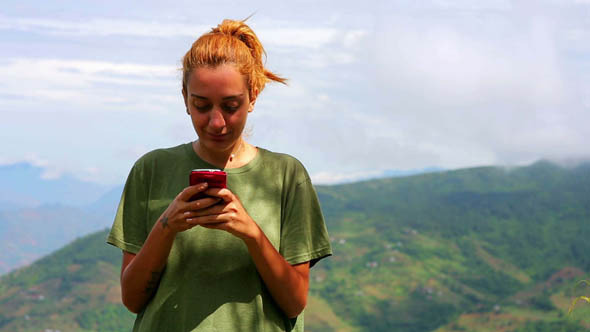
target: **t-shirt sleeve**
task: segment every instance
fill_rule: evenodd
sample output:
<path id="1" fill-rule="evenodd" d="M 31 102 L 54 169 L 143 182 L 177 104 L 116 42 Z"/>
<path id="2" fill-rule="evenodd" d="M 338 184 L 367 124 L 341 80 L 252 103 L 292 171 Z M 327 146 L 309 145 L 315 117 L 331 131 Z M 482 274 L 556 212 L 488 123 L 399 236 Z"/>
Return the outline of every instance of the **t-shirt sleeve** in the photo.
<path id="1" fill-rule="evenodd" d="M 310 261 L 310 267 L 316 264 L 319 260 L 332 254 L 332 251 L 328 234 L 316 191 L 313 186 L 310 179 L 306 176 L 304 180 L 294 185 L 289 191 L 286 200 L 281 229 L 281 235 L 280 252 L 287 262 L 293 265 Z"/>
<path id="2" fill-rule="evenodd" d="M 134 254 L 138 253 L 146 239 L 148 234 L 146 227 L 146 216 L 147 190 L 144 178 L 144 170 L 139 160 L 131 170 L 126 182 L 116 214 L 113 224 L 106 242 L 123 250 Z"/>

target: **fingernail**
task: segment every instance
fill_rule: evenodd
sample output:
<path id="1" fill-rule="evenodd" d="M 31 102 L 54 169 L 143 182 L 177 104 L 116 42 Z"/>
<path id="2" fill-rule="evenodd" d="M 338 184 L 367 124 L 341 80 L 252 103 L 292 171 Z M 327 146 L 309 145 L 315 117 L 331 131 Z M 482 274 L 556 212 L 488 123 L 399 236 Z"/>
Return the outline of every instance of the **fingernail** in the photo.
<path id="1" fill-rule="evenodd" d="M 208 183 L 205 182 L 205 183 L 201 185 L 201 189 L 203 189 L 207 187 Z"/>

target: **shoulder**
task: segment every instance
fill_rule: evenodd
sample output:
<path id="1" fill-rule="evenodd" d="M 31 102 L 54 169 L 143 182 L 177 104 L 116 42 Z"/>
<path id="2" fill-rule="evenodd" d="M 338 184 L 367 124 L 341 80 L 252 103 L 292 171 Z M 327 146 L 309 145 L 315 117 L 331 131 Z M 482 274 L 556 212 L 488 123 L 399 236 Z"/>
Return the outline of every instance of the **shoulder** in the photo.
<path id="1" fill-rule="evenodd" d="M 265 168 L 269 169 L 280 170 L 280 172 L 287 175 L 292 178 L 297 179 L 297 182 L 301 182 L 311 180 L 308 173 L 301 161 L 294 157 L 288 154 L 270 151 L 259 147 L 259 152 L 261 155 L 262 162 Z"/>
<path id="2" fill-rule="evenodd" d="M 184 143 L 186 144 L 181 144 L 177 146 L 166 148 L 162 148 L 156 149 L 146 153 L 139 158 L 137 162 L 143 163 L 147 163 L 160 160 L 167 159 L 177 158 L 186 156 L 187 145 L 191 143 Z"/>
<path id="3" fill-rule="evenodd" d="M 157 175 L 161 172 L 166 172 L 167 170 L 174 169 L 174 165 L 188 156 L 187 149 L 190 148 L 190 143 L 168 148 L 161 148 L 150 151 L 141 156 L 133 165 L 130 171 L 130 177 L 143 181 L 142 179 L 147 179 Z"/>

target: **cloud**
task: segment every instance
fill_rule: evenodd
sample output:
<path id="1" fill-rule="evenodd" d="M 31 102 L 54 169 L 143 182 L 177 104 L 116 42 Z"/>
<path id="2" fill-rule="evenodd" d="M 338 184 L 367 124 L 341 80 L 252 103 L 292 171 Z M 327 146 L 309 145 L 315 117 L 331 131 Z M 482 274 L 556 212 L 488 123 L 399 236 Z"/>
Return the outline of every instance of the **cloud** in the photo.
<path id="1" fill-rule="evenodd" d="M 275 47 L 298 48 L 312 48 L 317 49 L 331 44 L 335 44 L 348 48 L 355 47 L 357 42 L 361 39 L 366 36 L 367 32 L 361 29 L 347 29 L 311 27 L 303 28 L 300 27 L 271 29 L 267 27 L 261 27 L 261 29 L 257 29 L 257 34 L 263 37 L 263 43 Z"/>
<path id="2" fill-rule="evenodd" d="M 33 153 L 29 153 L 23 158 L 8 158 L 4 156 L 0 157 L 0 165 L 9 165 L 16 164 L 22 162 L 38 167 L 46 167 L 49 165 L 49 161 L 40 157 L 37 155 Z"/>
<path id="3" fill-rule="evenodd" d="M 290 78 L 289 85 L 271 84 L 266 88 L 249 120 L 254 144 L 276 151 L 288 152 L 301 159 L 316 180 L 330 183 L 388 169 L 408 169 L 435 166 L 450 168 L 489 164 L 521 164 L 545 157 L 559 158 L 588 156 L 590 136 L 590 64 L 590 23 L 587 19 L 587 1 L 562 2 L 433 0 L 429 1 L 382 1 L 368 6 L 358 2 L 318 3 L 315 12 L 304 11 L 306 5 L 296 4 L 274 9 L 272 20 L 264 11 L 249 21 L 267 49 L 269 69 Z M 123 178 L 134 159 L 151 149 L 195 139 L 195 134 L 183 111 L 180 93 L 180 75 L 175 65 L 194 37 L 219 22 L 217 18 L 188 17 L 189 3 L 174 7 L 144 8 L 133 18 L 111 18 L 114 8 L 104 10 L 74 17 L 66 12 L 58 18 L 36 17 L 28 11 L 24 17 L 9 12 L 0 18 L 0 35 L 20 38 L 4 38 L 1 46 L 8 50 L 0 60 L 0 111 L 7 116 L 0 126 L 15 147 L 7 146 L 4 158 L 21 159 L 22 151 L 33 151 L 53 165 L 66 165 L 67 172 L 115 182 Z M 206 13 L 214 11 L 204 6 Z"/>
<path id="4" fill-rule="evenodd" d="M 490 10 L 468 8 L 476 12 L 471 15 L 450 11 L 430 11 L 400 12 L 380 22 L 375 39 L 377 47 L 375 73 L 380 85 L 382 107 L 372 115 L 389 126 L 389 130 L 397 134 L 389 146 L 405 146 L 410 150 L 431 154 L 436 164 L 445 167 L 460 167 L 484 163 L 526 163 L 543 157 L 558 158 L 567 155 L 586 155 L 590 153 L 585 142 L 590 141 L 590 133 L 579 125 L 579 121 L 590 122 L 590 114 L 579 95 L 587 95 L 587 84 L 576 84 L 588 77 L 588 65 L 581 65 L 570 52 L 570 43 L 563 39 L 572 28 L 588 30 L 588 21 L 575 19 L 576 13 L 561 16 L 554 13 L 555 8 L 520 5 Z M 375 136 L 387 137 L 385 129 L 373 130 Z M 444 2 L 451 6 L 461 6 L 460 2 Z"/>
<path id="5" fill-rule="evenodd" d="M 40 178 L 44 180 L 50 180 L 60 178 L 64 172 L 63 168 L 57 165 L 53 164 L 48 160 L 39 156 L 38 154 L 34 153 L 28 153 L 22 158 L 14 158 L 0 157 L 0 166 L 5 165 L 12 165 L 16 164 L 25 163 L 42 169 L 42 174 L 41 172 Z"/>
<path id="6" fill-rule="evenodd" d="M 371 171 L 362 171 L 346 173 L 334 172 L 321 172 L 311 175 L 312 182 L 315 184 L 324 185 L 338 184 L 357 181 L 360 179 L 364 179 L 375 178 L 383 175 L 383 171 L 377 171 L 373 170 Z"/>
<path id="7" fill-rule="evenodd" d="M 10 98 L 0 98 L 0 105 L 30 105 L 47 102 L 52 102 L 63 107 L 66 102 L 69 107 L 76 107 L 77 111 L 92 110 L 100 108 L 104 111 L 111 109 L 123 109 L 122 104 L 129 109 L 140 109 L 144 111 L 161 111 L 171 104 L 178 101 L 178 96 L 174 97 L 179 86 L 177 69 L 171 66 L 147 65 L 128 63 L 116 63 L 100 61 L 52 59 L 20 58 L 4 60 L 0 65 L 0 84 L 3 96 L 10 96 Z"/>
<path id="8" fill-rule="evenodd" d="M 516 25 L 505 31 L 501 31 L 500 23 L 496 30 L 492 25 L 485 28 L 496 32 L 489 31 L 487 35 L 445 22 L 427 24 L 426 20 L 406 20 L 401 18 L 389 26 L 387 32 L 378 37 L 378 43 L 384 44 L 382 52 L 376 53 L 382 72 L 381 79 L 388 83 L 388 87 L 404 92 L 411 92 L 414 96 L 423 95 L 426 101 L 436 105 L 451 106 L 460 106 L 489 103 L 495 100 L 543 105 L 559 103 L 564 97 L 564 86 L 556 56 L 551 33 L 547 32 L 548 27 L 539 22 L 541 26 L 523 27 Z"/>
<path id="9" fill-rule="evenodd" d="M 91 18 L 86 20 L 70 21 L 39 17 L 12 17 L 0 16 L 0 29 L 5 30 L 12 30 L 52 35 L 95 36 L 105 37 L 103 36 L 123 35 L 143 37 L 148 38 L 160 37 L 193 36 L 197 32 L 203 33 L 211 28 L 203 25 L 175 23 L 161 23 L 153 21 L 148 22 L 139 20 L 96 18 Z"/>
<path id="10" fill-rule="evenodd" d="M 14 17 L 0 16 L 0 30 L 31 32 L 47 35 L 58 35 L 83 37 L 132 36 L 146 38 L 169 38 L 186 37 L 191 38 L 211 30 L 212 26 L 186 23 L 137 20 L 105 18 L 91 18 L 86 20 L 70 21 L 39 17 Z M 331 27 L 316 27 L 289 26 L 284 23 L 268 20 L 261 26 L 257 27 L 256 31 L 259 36 L 264 36 L 263 44 L 274 47 L 305 48 L 319 48 L 332 43 L 340 43 L 346 46 L 353 46 L 356 40 L 363 37 L 366 32 L 358 29 L 339 29 Z"/>

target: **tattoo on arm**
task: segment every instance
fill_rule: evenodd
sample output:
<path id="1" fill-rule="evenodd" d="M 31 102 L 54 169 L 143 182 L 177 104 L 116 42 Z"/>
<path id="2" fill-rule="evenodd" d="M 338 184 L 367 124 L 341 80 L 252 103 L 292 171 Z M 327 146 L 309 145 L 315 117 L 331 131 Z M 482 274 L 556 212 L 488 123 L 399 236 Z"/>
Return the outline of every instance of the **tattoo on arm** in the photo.
<path id="1" fill-rule="evenodd" d="M 149 295 L 153 294 L 158 286 L 162 272 L 156 271 L 155 272 L 151 272 L 151 277 L 147 284 L 145 289 L 144 292 Z"/>
<path id="2" fill-rule="evenodd" d="M 168 217 L 166 216 L 164 216 L 160 221 L 162 225 L 163 228 L 166 228 L 168 225 Z"/>

